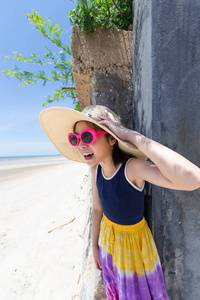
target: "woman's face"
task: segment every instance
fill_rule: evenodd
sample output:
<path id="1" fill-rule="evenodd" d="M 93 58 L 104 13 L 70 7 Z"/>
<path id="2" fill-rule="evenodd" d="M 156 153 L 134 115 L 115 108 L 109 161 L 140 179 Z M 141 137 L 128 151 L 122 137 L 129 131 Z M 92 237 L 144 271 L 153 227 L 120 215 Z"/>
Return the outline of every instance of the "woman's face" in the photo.
<path id="1" fill-rule="evenodd" d="M 107 139 L 105 134 L 101 136 L 98 136 L 97 139 L 94 144 L 88 145 L 85 144 L 80 140 L 78 147 L 79 152 L 83 155 L 85 162 L 91 167 L 97 165 L 98 163 L 102 165 L 104 163 L 106 163 L 107 159 L 113 158 L 112 157 L 112 153 L 113 149 L 112 142 Z M 93 130 L 97 131 L 96 126 L 93 125 L 93 123 L 82 121 L 81 121 L 76 124 L 75 128 L 75 132 L 76 134 L 80 134 L 83 130 L 90 128 L 95 129 Z M 99 129 L 98 131 L 104 131 L 100 129 Z"/>

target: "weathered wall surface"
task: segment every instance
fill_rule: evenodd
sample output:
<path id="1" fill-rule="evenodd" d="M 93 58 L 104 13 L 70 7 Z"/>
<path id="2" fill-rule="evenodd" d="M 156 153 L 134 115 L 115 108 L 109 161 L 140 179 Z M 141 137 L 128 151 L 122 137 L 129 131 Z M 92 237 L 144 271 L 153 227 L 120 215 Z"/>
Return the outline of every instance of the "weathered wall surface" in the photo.
<path id="1" fill-rule="evenodd" d="M 134 11 L 133 63 L 134 85 L 134 103 L 135 128 L 139 131 L 180 153 L 200 167 L 200 75 L 200 5 L 198 1 L 183 1 L 135 0 Z M 200 190 L 190 192 L 176 191 L 153 187 L 151 192 L 152 200 L 152 225 L 154 235 L 163 266 L 166 285 L 170 299 L 200 300 L 200 287 L 199 283 L 200 277 L 200 258 L 199 254 L 200 242 L 199 234 L 200 230 Z"/>
<path id="2" fill-rule="evenodd" d="M 151 5 L 150 1 L 143 0 L 139 1 L 134 1 L 133 4 L 134 17 L 133 48 L 133 116 L 133 128 L 139 132 L 152 139 L 152 103 L 153 99 L 152 92 L 152 64 L 151 57 L 152 53 L 151 48 L 151 40 L 152 36 L 150 28 L 151 28 Z M 145 207 L 145 217 L 151 229 L 153 230 L 152 207 L 152 200 L 151 185 L 146 184 Z"/>
<path id="3" fill-rule="evenodd" d="M 119 115 L 121 119 L 121 123 L 128 128 L 132 128 L 132 117 L 133 95 L 132 90 L 128 89 L 123 83 L 122 79 L 118 77 L 120 76 L 109 74 L 99 74 L 91 77 L 90 94 L 91 104 L 97 105 L 95 104 L 102 105 L 108 107 L 118 115 Z"/>
<path id="4" fill-rule="evenodd" d="M 72 33 L 72 45 L 71 49 L 72 53 L 72 59 L 73 73 L 79 100 L 82 109 L 86 106 L 90 104 L 90 81 L 92 77 L 100 75 L 105 75 L 107 74 L 117 76 L 121 79 L 122 83 L 132 95 L 132 31 L 128 31 L 111 29 L 103 29 L 99 28 L 88 35 L 82 34 L 79 35 L 73 28 Z"/>

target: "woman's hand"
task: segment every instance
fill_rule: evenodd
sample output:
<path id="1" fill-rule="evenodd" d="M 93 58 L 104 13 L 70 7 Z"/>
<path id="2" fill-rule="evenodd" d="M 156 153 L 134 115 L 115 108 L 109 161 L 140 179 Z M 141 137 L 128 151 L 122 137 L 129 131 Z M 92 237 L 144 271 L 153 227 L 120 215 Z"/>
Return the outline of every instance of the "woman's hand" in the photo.
<path id="1" fill-rule="evenodd" d="M 121 139 L 125 141 L 126 139 L 127 141 L 127 136 L 129 131 L 130 130 L 126 128 L 121 125 L 120 122 L 119 118 L 115 117 L 112 113 L 106 110 L 105 113 L 105 115 L 100 115 L 99 118 L 101 118 L 101 121 L 99 121 L 99 124 L 104 125 L 105 125 L 114 133 Z"/>
<path id="2" fill-rule="evenodd" d="M 99 251 L 99 247 L 97 246 L 95 247 L 93 247 L 93 257 L 95 265 L 98 270 L 102 271 L 102 267 L 101 265 Z"/>

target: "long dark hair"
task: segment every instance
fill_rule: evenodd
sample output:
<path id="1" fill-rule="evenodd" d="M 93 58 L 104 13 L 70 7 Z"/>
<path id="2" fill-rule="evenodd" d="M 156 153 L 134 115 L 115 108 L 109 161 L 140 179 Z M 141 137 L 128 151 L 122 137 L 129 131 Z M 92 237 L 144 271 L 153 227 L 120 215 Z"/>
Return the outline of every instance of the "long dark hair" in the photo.
<path id="1" fill-rule="evenodd" d="M 116 141 L 116 143 L 114 145 L 112 154 L 112 158 L 115 166 L 116 166 L 120 163 L 124 163 L 129 159 L 133 157 L 134 157 L 134 156 L 121 150 L 118 145 L 118 141 Z M 109 135 L 106 135 L 107 139 L 109 138 Z"/>

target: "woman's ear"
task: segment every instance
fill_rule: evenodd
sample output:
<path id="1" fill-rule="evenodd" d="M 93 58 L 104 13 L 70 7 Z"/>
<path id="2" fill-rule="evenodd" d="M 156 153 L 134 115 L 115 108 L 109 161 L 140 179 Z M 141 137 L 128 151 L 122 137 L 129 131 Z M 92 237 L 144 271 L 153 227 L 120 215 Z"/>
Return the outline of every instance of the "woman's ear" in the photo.
<path id="1" fill-rule="evenodd" d="M 116 142 L 116 139 L 111 135 L 109 137 L 109 142 L 112 147 Z"/>

